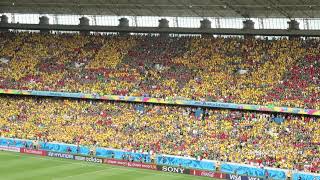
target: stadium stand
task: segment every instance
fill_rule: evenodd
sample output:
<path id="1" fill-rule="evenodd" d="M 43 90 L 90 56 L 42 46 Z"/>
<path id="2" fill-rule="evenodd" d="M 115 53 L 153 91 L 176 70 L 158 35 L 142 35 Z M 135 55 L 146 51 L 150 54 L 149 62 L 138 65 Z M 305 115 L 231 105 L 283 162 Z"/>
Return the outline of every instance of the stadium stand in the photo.
<path id="1" fill-rule="evenodd" d="M 142 0 L 138 2 L 125 0 L 117 2 L 80 1 L 64 4 L 47 1 L 40 3 L 26 0 L 22 2 L 6 2 L 0 3 L 3 14 L 0 21 L 0 149 L 28 154 L 24 150 L 30 150 L 31 154 L 67 157 L 74 160 L 78 157 L 107 164 L 106 161 L 113 161 L 113 165 L 134 163 L 148 165 L 149 169 L 164 171 L 162 167 L 187 168 L 185 174 L 209 176 L 221 175 L 220 179 L 238 179 L 320 180 L 320 58 L 319 54 L 320 34 L 319 27 L 319 6 L 312 2 L 256 1 L 192 1 L 188 4 L 176 4 L 170 1 L 154 2 Z M 33 13 L 38 12 L 39 23 L 18 21 L 24 13 Z M 179 25 L 196 14 L 201 19 L 199 27 Z M 288 30 L 274 25 L 280 15 L 288 25 Z M 160 18 L 158 28 L 149 21 L 141 23 L 140 20 Z M 120 17 L 119 25 L 103 24 Z M 259 23 L 259 29 L 255 29 L 252 17 Z M 300 30 L 298 21 L 304 23 L 305 28 Z M 238 18 L 221 20 L 221 16 Z M 240 22 L 242 29 L 235 27 L 236 22 Z M 78 17 L 77 13 L 90 13 Z M 63 19 L 74 19 L 67 23 Z M 210 25 L 215 20 L 215 27 Z"/>
<path id="2" fill-rule="evenodd" d="M 319 170 L 319 151 L 320 139 L 319 118 L 304 116 L 261 113 L 213 109 L 204 109 L 185 107 L 138 104 L 107 102 L 86 100 L 80 100 L 48 98 L 38 98 L 3 96 L 0 100 L 6 113 L 1 115 L 1 124 L 0 135 L 6 137 L 39 140 L 43 142 L 61 142 L 91 146 L 96 145 L 103 147 L 121 149 L 139 152 L 147 152 L 159 154 L 167 154 L 231 162 L 253 164 L 261 164 L 265 166 L 289 169 L 300 169 L 305 165 L 310 165 L 310 171 L 315 172 Z"/>
<path id="3" fill-rule="evenodd" d="M 320 94 L 319 83 L 320 61 L 317 54 L 318 40 L 269 40 L 230 38 L 171 37 L 167 38 L 147 36 L 102 36 L 62 35 L 52 34 L 44 35 L 32 33 L 2 33 L 0 57 L 6 60 L 1 63 L 0 82 L 0 87 L 5 88 L 35 90 L 42 90 L 107 94 L 169 98 L 168 97 L 227 102 L 266 105 L 270 105 L 320 109 Z"/>

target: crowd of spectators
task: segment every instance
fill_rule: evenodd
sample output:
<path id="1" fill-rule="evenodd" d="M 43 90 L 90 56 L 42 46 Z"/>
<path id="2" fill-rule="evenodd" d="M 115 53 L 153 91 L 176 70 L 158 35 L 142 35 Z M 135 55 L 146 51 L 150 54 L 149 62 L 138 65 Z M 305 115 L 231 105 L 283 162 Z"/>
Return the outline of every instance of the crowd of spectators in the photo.
<path id="1" fill-rule="evenodd" d="M 195 157 L 201 159 L 212 159 L 222 161 L 244 163 L 261 163 L 266 166 L 293 169 L 305 165 L 309 165 L 313 171 L 319 170 L 320 156 L 320 122 L 318 117 L 313 117 L 284 114 L 275 114 L 252 112 L 215 109 L 208 109 L 174 106 L 166 106 L 99 101 L 33 97 L 13 96 L 1 96 L 0 101 L 3 110 L 0 114 L 0 136 L 54 142 L 63 142 L 90 146 L 94 144 L 101 147 L 122 149 L 130 151 L 134 151 Z"/>
<path id="2" fill-rule="evenodd" d="M 210 38 L 190 37 L 122 36 L 114 36 L 66 34 L 10 33 L 0 33 L 0 88 L 108 94 L 134 96 L 146 96 L 164 98 L 176 98 L 252 104 L 285 106 L 320 109 L 320 71 L 319 40 L 289 40 L 285 39 L 271 40 L 214 37 Z M 95 144 L 102 147 L 151 152 L 243 163 L 262 163 L 267 166 L 293 169 L 302 164 L 310 165 L 312 171 L 319 171 L 320 148 L 320 129 L 319 118 L 298 115 L 278 114 L 171 106 L 165 106 L 97 101 L 29 97 L 1 96 L 0 100 L 3 110 L 0 114 L 0 136 L 89 145 Z"/>
<path id="3" fill-rule="evenodd" d="M 166 38 L 154 36 L 141 36 L 137 35 L 127 36 L 111 36 L 94 35 L 86 36 L 75 34 L 59 34 L 15 33 L 0 33 L 0 88 L 61 91 L 138 96 L 146 96 L 166 98 L 183 98 L 199 100 L 296 107 L 320 109 L 320 58 L 318 54 L 319 40 L 292 40 L 282 39 L 272 40 L 211 37 L 213 38 L 187 37 L 172 37 Z"/>

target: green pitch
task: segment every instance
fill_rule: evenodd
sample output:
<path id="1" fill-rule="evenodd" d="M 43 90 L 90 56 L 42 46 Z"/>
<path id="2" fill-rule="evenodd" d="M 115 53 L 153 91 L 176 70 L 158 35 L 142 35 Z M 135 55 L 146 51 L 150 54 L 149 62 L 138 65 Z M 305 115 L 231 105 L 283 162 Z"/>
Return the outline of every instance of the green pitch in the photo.
<path id="1" fill-rule="evenodd" d="M 148 170 L 144 170 L 140 169 L 106 165 L 107 164 L 99 164 L 54 158 L 20 154 L 18 153 L 0 151 L 0 180 L 198 180 L 205 179 L 203 180 L 213 179 L 206 177 L 200 177 L 170 173 Z"/>

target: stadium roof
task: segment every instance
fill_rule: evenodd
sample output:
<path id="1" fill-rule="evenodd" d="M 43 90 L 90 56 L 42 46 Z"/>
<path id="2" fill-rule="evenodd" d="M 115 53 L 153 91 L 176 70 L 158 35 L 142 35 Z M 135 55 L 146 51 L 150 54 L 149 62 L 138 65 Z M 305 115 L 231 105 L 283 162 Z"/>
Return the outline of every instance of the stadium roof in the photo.
<path id="1" fill-rule="evenodd" d="M 185 16 L 208 17 L 234 17 L 253 18 L 257 17 L 300 18 L 320 18 L 320 0 L 0 0 L 0 13 L 29 13 L 52 14 L 69 14 L 92 15 L 106 15 L 129 16 L 159 16 L 163 17 L 168 16 L 181 17 Z"/>

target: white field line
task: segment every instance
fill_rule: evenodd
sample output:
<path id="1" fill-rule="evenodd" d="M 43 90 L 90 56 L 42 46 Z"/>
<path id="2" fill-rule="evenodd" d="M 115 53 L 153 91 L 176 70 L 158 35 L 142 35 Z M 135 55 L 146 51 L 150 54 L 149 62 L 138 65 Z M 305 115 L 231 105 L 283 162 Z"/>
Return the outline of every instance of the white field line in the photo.
<path id="1" fill-rule="evenodd" d="M 128 167 L 119 167 L 115 166 L 117 167 L 113 167 L 106 169 L 104 169 L 86 173 L 78 174 L 79 175 L 67 176 L 68 178 L 75 176 L 92 173 L 103 172 L 107 171 L 110 169 L 114 169 L 123 171 L 136 172 L 137 172 L 137 174 L 141 173 L 154 175 L 155 176 L 162 176 L 177 177 L 181 177 L 181 175 L 183 175 L 184 178 L 189 179 L 193 179 L 197 178 L 195 176 L 191 177 L 193 176 L 188 177 L 188 175 L 183 174 L 179 175 L 176 174 L 163 172 L 164 173 L 156 173 L 152 172 L 154 170 L 149 170 L 151 172 L 147 172 L 149 171 L 144 169 L 140 169 L 144 171 L 140 171 L 136 169 L 132 169 Z M 39 156 L 29 156 L 18 154 L 10 154 L 12 153 L 8 154 L 8 155 L 20 157 L 26 157 L 36 159 L 53 161 L 57 161 L 61 162 L 62 159 L 46 158 Z M 84 163 L 83 162 L 85 161 L 74 162 L 62 161 L 70 164 L 76 164 L 86 166 L 94 166 L 99 165 L 95 163 L 90 164 L 90 162 Z M 59 178 L 53 178 L 53 180 L 59 179 L 63 179 L 66 177 L 63 177 Z M 158 171 L 156 172 L 160 172 L 162 171 Z M 98 164 L 100 165 L 102 165 L 102 164 Z M 113 165 L 108 165 L 111 166 Z M 65 158 L 64 160 L 66 160 Z"/>

